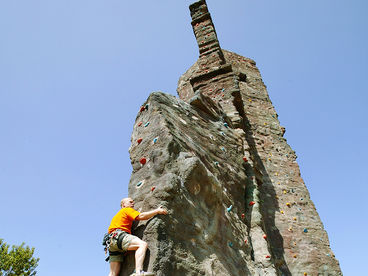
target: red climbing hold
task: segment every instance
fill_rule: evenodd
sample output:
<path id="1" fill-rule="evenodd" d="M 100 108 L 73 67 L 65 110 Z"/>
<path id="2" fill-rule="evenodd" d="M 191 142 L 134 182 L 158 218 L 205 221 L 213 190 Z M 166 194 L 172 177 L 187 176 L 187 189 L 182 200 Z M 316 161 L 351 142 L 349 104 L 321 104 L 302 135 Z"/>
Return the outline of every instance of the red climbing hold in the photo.
<path id="1" fill-rule="evenodd" d="M 247 244 L 247 239 L 246 240 L 245 238 L 244 243 Z"/>
<path id="2" fill-rule="evenodd" d="M 244 156 L 243 158 L 244 162 L 247 162 L 248 161 L 246 157 Z"/>
<path id="3" fill-rule="evenodd" d="M 253 206 L 255 203 L 256 202 L 252 201 L 249 203 L 249 206 Z"/>
<path id="4" fill-rule="evenodd" d="M 144 157 L 140 159 L 140 163 L 143 165 L 147 162 L 146 157 L 145 159 Z"/>
<path id="5" fill-rule="evenodd" d="M 140 137 L 137 141 L 138 145 L 139 144 L 141 143 L 143 139 L 141 138 Z"/>
<path id="6" fill-rule="evenodd" d="M 243 214 L 245 213 L 241 214 L 241 216 L 244 220 L 245 217 L 245 214 Z"/>
<path id="7" fill-rule="evenodd" d="M 266 255 L 266 257 L 267 259 L 272 258 L 268 255 Z"/>
<path id="8" fill-rule="evenodd" d="M 140 112 L 142 112 L 146 109 L 144 108 L 146 107 L 142 106 L 141 105 Z"/>
<path id="9" fill-rule="evenodd" d="M 267 239 L 267 235 L 263 235 L 263 238 L 266 239 Z"/>
<path id="10" fill-rule="evenodd" d="M 156 186 L 152 186 L 151 189 L 152 192 L 155 190 Z"/>
<path id="11" fill-rule="evenodd" d="M 142 124 L 142 122 L 140 122 L 139 121 L 138 126 L 141 126 Z"/>

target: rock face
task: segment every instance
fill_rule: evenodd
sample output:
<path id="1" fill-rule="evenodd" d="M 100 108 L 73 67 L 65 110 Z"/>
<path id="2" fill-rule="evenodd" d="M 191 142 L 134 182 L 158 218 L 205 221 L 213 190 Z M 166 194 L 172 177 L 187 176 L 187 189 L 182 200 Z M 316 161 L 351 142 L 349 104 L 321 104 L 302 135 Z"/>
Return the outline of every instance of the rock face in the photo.
<path id="1" fill-rule="evenodd" d="M 162 206 L 169 210 L 169 215 L 156 217 L 139 223 L 133 232 L 149 243 L 149 249 L 145 261 L 145 269 L 156 272 L 157 276 L 190 275 L 342 275 L 339 265 L 330 248 L 328 238 L 301 176 L 294 152 L 283 137 L 285 130 L 280 124 L 254 61 L 221 49 L 206 3 L 202 0 L 191 5 L 192 26 L 199 46 L 199 59 L 180 79 L 177 89 L 180 99 L 158 92 L 151 94 L 141 109 L 135 122 L 130 150 L 133 171 L 129 185 L 129 196 L 135 199 L 137 209 L 143 211 Z M 121 275 L 129 275 L 134 270 L 134 254 L 128 254 Z"/>

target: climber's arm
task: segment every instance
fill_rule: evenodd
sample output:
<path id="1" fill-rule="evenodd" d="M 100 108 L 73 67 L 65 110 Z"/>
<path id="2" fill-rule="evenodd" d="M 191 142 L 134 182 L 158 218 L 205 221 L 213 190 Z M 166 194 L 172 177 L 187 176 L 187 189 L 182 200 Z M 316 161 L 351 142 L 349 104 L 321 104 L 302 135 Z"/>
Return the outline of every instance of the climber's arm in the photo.
<path id="1" fill-rule="evenodd" d="M 165 215 L 167 214 L 167 210 L 161 207 L 158 208 L 150 211 L 140 213 L 135 219 L 136 220 L 147 220 L 155 216 L 156 215 L 161 214 Z"/>

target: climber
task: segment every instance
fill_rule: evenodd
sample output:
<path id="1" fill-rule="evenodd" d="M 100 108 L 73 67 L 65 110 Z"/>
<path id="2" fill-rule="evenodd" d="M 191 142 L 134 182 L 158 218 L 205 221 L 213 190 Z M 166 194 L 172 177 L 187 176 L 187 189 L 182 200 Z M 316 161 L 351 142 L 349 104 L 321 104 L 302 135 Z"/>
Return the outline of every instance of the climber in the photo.
<path id="1" fill-rule="evenodd" d="M 134 200 L 130 198 L 123 198 L 120 204 L 121 208 L 119 212 L 114 216 L 108 229 L 110 240 L 109 244 L 110 266 L 110 271 L 109 276 L 119 276 L 121 265 L 125 251 L 135 251 L 135 263 L 136 273 L 131 275 L 150 275 L 154 276 L 154 273 L 144 272 L 143 269 L 143 264 L 146 252 L 148 246 L 146 242 L 131 234 L 131 228 L 134 220 L 147 220 L 159 214 L 167 215 L 167 210 L 161 207 L 153 210 L 141 213 L 133 209 L 134 207 Z"/>

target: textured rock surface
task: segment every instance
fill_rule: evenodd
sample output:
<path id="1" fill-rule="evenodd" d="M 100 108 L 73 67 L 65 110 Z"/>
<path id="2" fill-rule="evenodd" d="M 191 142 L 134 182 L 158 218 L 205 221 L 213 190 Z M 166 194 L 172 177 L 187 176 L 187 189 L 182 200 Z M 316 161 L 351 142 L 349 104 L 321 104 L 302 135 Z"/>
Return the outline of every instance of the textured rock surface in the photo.
<path id="1" fill-rule="evenodd" d="M 169 209 L 169 215 L 156 217 L 137 226 L 134 233 L 148 241 L 150 250 L 146 258 L 145 268 L 159 275 L 342 275 L 339 265 L 330 248 L 328 238 L 301 176 L 294 151 L 290 148 L 283 136 L 285 130 L 280 125 L 264 84 L 254 61 L 221 49 L 205 1 L 199 1 L 191 5 L 192 26 L 199 46 L 200 58 L 179 80 L 178 93 L 181 99 L 161 93 L 152 93 L 138 115 L 134 127 L 130 151 L 133 171 L 129 186 L 129 195 L 135 199 L 137 208 L 143 211 L 162 205 Z M 121 275 L 129 275 L 133 270 L 133 255 L 128 254 Z M 144 165 L 139 161 L 143 158 L 147 159 Z"/>

